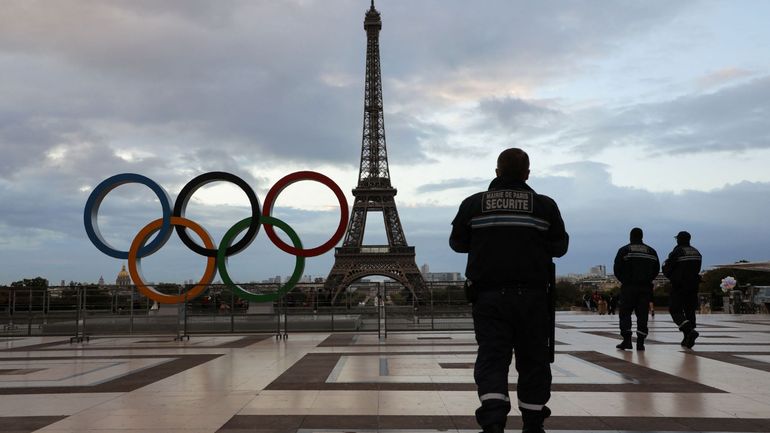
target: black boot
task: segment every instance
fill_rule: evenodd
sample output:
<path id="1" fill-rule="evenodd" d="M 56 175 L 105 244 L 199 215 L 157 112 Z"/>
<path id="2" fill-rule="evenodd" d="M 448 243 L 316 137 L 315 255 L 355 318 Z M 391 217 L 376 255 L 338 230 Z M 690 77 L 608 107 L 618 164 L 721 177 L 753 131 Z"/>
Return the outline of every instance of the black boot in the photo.
<path id="1" fill-rule="evenodd" d="M 620 344 L 616 345 L 616 348 L 619 349 L 623 350 L 628 349 L 632 349 L 632 341 L 630 333 L 629 335 L 623 335 L 623 340 Z"/>
<path id="2" fill-rule="evenodd" d="M 544 420 L 551 415 L 550 409 L 545 405 L 542 410 L 538 411 L 519 408 L 522 414 L 523 428 L 522 433 L 545 433 L 543 426 Z"/>
<path id="3" fill-rule="evenodd" d="M 683 341 L 683 346 L 689 349 L 693 347 L 695 343 L 695 340 L 698 338 L 699 334 L 696 330 L 691 330 L 685 337 Z"/>
<path id="4" fill-rule="evenodd" d="M 504 433 L 504 427 L 500 425 L 496 424 L 485 426 L 484 426 L 482 432 L 479 433 Z"/>
<path id="5" fill-rule="evenodd" d="M 636 349 L 638 351 L 644 351 L 645 349 L 644 342 L 646 337 L 644 336 L 637 336 Z"/>

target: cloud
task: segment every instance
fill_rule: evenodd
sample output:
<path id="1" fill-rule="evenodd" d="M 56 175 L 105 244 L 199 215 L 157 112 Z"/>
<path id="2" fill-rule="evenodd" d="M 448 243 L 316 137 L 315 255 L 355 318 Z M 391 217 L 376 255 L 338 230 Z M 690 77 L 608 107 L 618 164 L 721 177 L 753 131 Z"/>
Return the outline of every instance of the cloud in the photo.
<path id="1" fill-rule="evenodd" d="M 630 227 L 639 226 L 645 230 L 645 240 L 664 257 L 673 246 L 673 236 L 681 229 L 693 233 L 693 244 L 702 251 L 705 265 L 731 262 L 741 258 L 752 260 L 766 259 L 766 246 L 770 240 L 770 228 L 764 216 L 770 213 L 770 202 L 756 198 L 770 196 L 770 183 L 740 183 L 709 192 L 658 193 L 612 185 L 607 164 L 588 162 L 558 166 L 562 175 L 532 178 L 531 184 L 538 192 L 551 196 L 558 203 L 571 238 L 570 252 L 558 262 L 559 273 L 582 272 L 597 264 L 610 265 L 617 248 L 626 243 Z M 99 274 L 110 276 L 119 270 L 120 261 L 104 257 L 88 242 L 82 231 L 82 204 L 84 200 L 55 200 L 56 190 L 41 198 L 49 201 L 42 209 L 18 196 L 2 196 L 3 203 L 8 198 L 19 204 L 12 225 L 0 223 L 0 236 L 4 241 L 0 259 L 14 265 L 0 270 L 0 283 L 38 274 L 45 268 L 44 276 L 52 280 L 95 280 Z M 448 247 L 447 241 L 457 206 L 400 206 L 399 212 L 408 242 L 416 247 L 418 264 L 427 263 L 435 270 L 458 271 L 464 269 L 466 256 L 453 253 Z M 115 196 L 108 197 L 100 224 L 108 238 L 119 247 L 126 247 L 140 227 L 158 215 L 158 205 L 146 200 L 147 192 L 140 188 L 134 191 L 115 191 Z M 290 274 L 291 260 L 281 254 L 260 234 L 255 244 L 232 261 L 233 274 L 244 281 L 259 280 L 275 274 L 286 275 Z M 149 258 L 147 276 L 155 280 L 181 280 L 195 277 L 200 272 L 198 260 L 173 237 L 156 257 Z M 337 223 L 338 211 L 318 212 L 282 207 L 274 212 L 296 229 L 305 245 L 318 245 L 326 240 Z M 211 206 L 199 203 L 190 212 L 191 217 L 205 226 L 218 240 L 232 223 L 249 213 L 244 206 Z M 308 261 L 306 274 L 325 275 L 333 262 L 333 255 L 329 253 Z M 439 190 L 478 180 L 453 179 L 426 186 L 430 190 Z M 372 220 L 374 230 L 385 230 Z M 7 194 L 7 188 L 0 188 L 0 193 Z"/>
<path id="2" fill-rule="evenodd" d="M 709 90 L 740 79 L 753 75 L 752 72 L 744 69 L 732 67 L 734 68 L 726 68 L 714 71 L 701 77 L 697 80 L 697 87 L 701 90 Z"/>
<path id="3" fill-rule="evenodd" d="M 174 195 L 190 178 L 205 171 L 224 170 L 243 176 L 255 189 L 263 191 L 280 171 L 321 167 L 341 172 L 357 171 L 361 149 L 365 37 L 361 24 L 367 4 L 357 1 L 290 0 L 279 2 L 229 1 L 225 2 L 83 1 L 5 1 L 0 19 L 0 149 L 1 255 L 8 264 L 0 281 L 19 279 L 45 267 L 67 279 L 94 279 L 88 272 L 110 274 L 115 261 L 101 257 L 83 236 L 82 207 L 91 188 L 108 175 L 136 171 L 154 179 Z M 460 0 L 390 1 L 379 4 L 384 22 L 380 39 L 388 148 L 391 166 L 430 167 L 409 179 L 394 179 L 406 203 L 422 200 L 403 193 L 456 193 L 463 187 L 483 188 L 488 180 L 475 178 L 474 165 L 511 141 L 555 153 L 595 155 L 610 147 L 640 146 L 653 155 L 768 148 L 768 78 L 744 65 L 705 68 L 715 72 L 700 79 L 698 93 L 629 101 L 569 101 L 540 98 L 537 91 L 561 84 L 626 50 L 628 43 L 668 25 L 700 4 L 687 2 L 512 2 L 497 0 L 478 6 Z M 732 221 L 757 224 L 761 222 L 711 208 L 719 199 L 738 207 L 734 197 L 765 193 L 766 184 L 743 184 L 704 194 L 661 195 L 612 186 L 608 166 L 588 164 L 559 167 L 560 176 L 533 181 L 558 199 L 575 232 L 577 254 L 563 265 L 577 269 L 597 257 L 590 242 L 608 235 L 600 250 L 616 248 L 615 232 L 628 232 L 623 222 L 639 215 L 668 221 L 660 229 L 667 231 L 688 220 L 688 203 L 697 203 L 698 217 L 714 214 L 728 221 L 726 234 L 744 234 Z M 421 261 L 443 261 L 433 268 L 457 269 L 462 260 L 444 248 L 454 208 L 410 205 L 401 209 L 408 239 L 415 241 Z M 105 203 L 105 233 L 119 242 L 127 242 L 140 226 L 157 216 L 157 202 L 143 188 L 120 189 Z M 193 212 L 220 234 L 234 216 L 247 212 L 243 206 L 212 206 L 200 202 Z M 307 228 L 308 243 L 323 237 L 321 229 L 308 222 L 314 219 L 336 221 L 333 213 L 290 215 Z M 450 159 L 463 161 L 455 166 L 438 167 Z M 705 231 L 718 223 L 698 220 Z M 329 257 L 312 262 L 329 266 Z"/>
<path id="4" fill-rule="evenodd" d="M 737 152 L 770 148 L 770 125 L 767 121 L 770 109 L 770 75 L 706 93 L 697 93 L 657 102 L 642 103 L 615 108 L 595 108 L 569 113 L 570 121 L 554 140 L 552 144 L 567 145 L 587 156 L 595 155 L 606 148 L 638 147 L 647 151 L 650 155 L 677 154 L 683 155 L 696 153 L 730 151 Z"/>
<path id="5" fill-rule="evenodd" d="M 164 142 L 174 135 L 185 141 L 183 149 L 215 147 L 227 153 L 247 156 L 256 152 L 270 159 L 356 165 L 362 116 L 364 35 L 360 25 L 365 7 L 353 0 L 336 2 L 333 8 L 321 1 L 259 2 L 228 1 L 214 7 L 206 2 L 146 2 L 108 1 L 96 3 L 65 1 L 51 5 L 18 1 L 6 3 L 0 22 L 0 63 L 10 71 L 2 94 L 11 96 L 0 107 L 6 119 L 21 118 L 13 135 L 6 135 L 0 145 L 11 147 L 30 139 L 42 144 L 54 140 L 67 120 L 66 132 L 99 135 L 105 144 L 132 138 L 115 136 L 115 124 L 124 124 L 123 132 L 151 131 Z M 496 2 L 467 14 L 467 2 L 394 2 L 381 6 L 384 22 L 381 44 L 385 85 L 391 80 L 410 83 L 403 91 L 386 88 L 386 111 L 397 106 L 408 108 L 413 121 L 436 109 L 435 103 L 462 93 L 473 98 L 485 98 L 540 81 L 543 77 L 563 74 L 566 64 L 576 65 L 584 56 L 600 56 L 614 47 L 613 39 L 628 37 L 674 17 L 680 6 L 640 3 L 620 6 L 547 2 L 539 4 Z M 411 151 L 413 162 L 430 160 L 420 146 L 429 144 L 425 131 L 441 129 L 436 123 L 405 121 L 391 114 L 385 118 L 391 135 Z M 139 143 L 137 139 L 151 140 L 151 134 L 135 137 L 130 146 L 149 148 L 156 143 Z M 438 37 L 425 37 L 427 24 Z M 330 76 L 359 78 L 328 81 Z M 42 133 L 51 136 L 47 141 L 36 137 Z"/>
<path id="6" fill-rule="evenodd" d="M 679 193 L 659 193 L 613 185 L 606 164 L 588 161 L 559 167 L 562 175 L 532 178 L 529 182 L 537 192 L 553 197 L 558 204 L 570 236 L 570 250 L 565 257 L 558 259 L 558 273 L 586 273 L 590 266 L 601 264 L 611 267 L 617 249 L 628 242 L 628 231 L 637 225 L 645 230 L 645 241 L 657 250 L 663 260 L 676 244 L 673 237 L 679 230 L 689 230 L 693 235 L 693 245 L 700 249 L 704 257 L 704 266 L 733 262 L 739 259 L 766 260 L 766 246 L 770 241 L 770 225 L 764 216 L 770 214 L 770 202 L 756 198 L 770 196 L 770 183 L 743 182 L 708 192 L 690 191 Z M 465 268 L 465 255 L 452 253 L 447 243 L 452 221 L 457 211 L 456 205 L 399 208 L 407 239 L 416 247 L 418 265 L 427 262 L 434 270 L 457 271 Z"/>
<path id="7" fill-rule="evenodd" d="M 365 41 L 360 25 L 365 7 L 351 0 L 338 2 L 332 7 L 320 1 L 260 2 L 231 1 L 213 6 L 206 2 L 165 3 L 118 1 L 92 3 L 71 1 L 48 4 L 13 1 L 6 4 L 0 22 L 0 65 L 7 74 L 0 86 L 0 148 L 9 149 L 0 165 L 0 176 L 11 177 L 55 148 L 86 142 L 114 150 L 167 158 L 163 173 L 189 172 L 191 168 L 241 165 L 248 160 L 267 165 L 289 161 L 357 167 L 360 151 Z M 386 108 L 386 129 L 392 159 L 401 164 L 429 163 L 437 153 L 479 154 L 478 146 L 459 142 L 443 121 L 429 118 L 449 99 L 488 98 L 511 88 L 523 89 L 546 75 L 564 73 L 560 68 L 586 55 L 599 56 L 614 45 L 606 41 L 630 36 L 674 16 L 678 7 L 644 4 L 611 6 L 494 3 L 468 14 L 466 2 L 395 2 L 381 6 L 384 24 L 381 40 Z M 425 24 L 435 29 L 435 37 L 426 37 Z M 626 20 L 626 26 L 615 25 L 617 19 Z M 174 183 L 184 182 L 180 173 Z"/>
<path id="8" fill-rule="evenodd" d="M 393 2 L 383 6 L 383 37 L 389 44 L 383 43 L 383 56 L 393 53 L 388 58 L 404 59 L 385 66 L 397 76 L 412 77 L 436 94 L 451 94 L 455 92 L 437 92 L 459 85 L 458 89 L 469 88 L 461 84 L 471 79 L 480 82 L 492 82 L 500 85 L 494 93 L 486 91 L 481 95 L 472 95 L 472 99 L 498 94 L 506 94 L 505 89 L 516 87 L 517 83 L 540 83 L 544 78 L 572 74 L 586 59 L 604 55 L 618 48 L 622 40 L 665 24 L 689 6 L 680 4 L 674 5 L 658 2 L 634 2 L 623 4 L 600 4 L 588 1 L 567 3 L 551 1 L 533 3 L 496 1 L 485 3 L 483 7 L 474 7 L 471 14 L 466 3 L 460 0 L 446 1 L 433 0 L 421 2 Z M 426 37 L 426 26 L 431 33 L 442 37 Z M 398 32 L 389 32 L 389 26 L 398 25 Z"/>
<path id="9" fill-rule="evenodd" d="M 498 127 L 513 132 L 522 132 L 529 131 L 530 133 L 537 132 L 541 133 L 546 128 L 553 127 L 554 123 L 559 120 L 561 114 L 558 110 L 539 104 L 535 101 L 527 101 L 520 98 L 512 97 L 504 98 L 490 98 L 482 100 L 479 105 L 479 109 L 482 114 L 490 117 L 497 121 Z"/>
<path id="10" fill-rule="evenodd" d="M 758 183 L 742 182 L 709 192 L 687 191 L 680 193 L 655 193 L 639 189 L 613 186 L 606 166 L 589 162 L 572 165 L 572 176 L 551 177 L 532 180 L 536 190 L 551 196 L 558 202 L 571 237 L 571 250 L 564 264 L 568 268 L 584 272 L 593 261 L 609 265 L 617 247 L 626 242 L 629 229 L 637 225 L 645 230 L 645 240 L 662 255 L 668 253 L 673 246 L 672 238 L 679 230 L 687 230 L 693 233 L 693 244 L 702 250 L 705 265 L 735 261 L 743 254 L 755 260 L 765 257 L 764 245 L 770 240 L 770 228 L 763 217 L 770 209 L 770 203 L 755 198 L 770 195 L 770 183 Z"/>
<path id="11" fill-rule="evenodd" d="M 421 194 L 435 192 L 444 191 L 457 188 L 467 188 L 482 189 L 489 183 L 489 179 L 479 178 L 455 178 L 453 179 L 447 179 L 439 182 L 424 184 L 417 188 L 417 192 Z"/>

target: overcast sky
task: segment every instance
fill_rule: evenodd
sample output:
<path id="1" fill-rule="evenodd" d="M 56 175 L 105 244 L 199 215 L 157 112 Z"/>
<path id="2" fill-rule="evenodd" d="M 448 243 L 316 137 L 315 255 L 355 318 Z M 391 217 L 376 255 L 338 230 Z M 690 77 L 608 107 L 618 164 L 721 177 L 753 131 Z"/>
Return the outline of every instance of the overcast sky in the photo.
<path id="1" fill-rule="evenodd" d="M 586 272 L 590 266 L 610 263 L 634 226 L 643 227 L 646 241 L 663 257 L 673 248 L 676 231 L 689 230 L 707 265 L 770 258 L 770 38 L 768 1 L 546 1 L 378 0 L 383 23 L 380 39 L 388 155 L 398 208 L 408 242 L 416 247 L 418 266 L 427 263 L 432 271 L 463 271 L 466 259 L 446 246 L 451 221 L 462 198 L 488 186 L 500 150 L 521 146 L 531 155 L 533 188 L 557 200 L 572 240 L 569 253 L 557 263 L 559 274 Z M 103 255 L 89 241 L 83 228 L 83 207 L 93 187 L 114 173 L 135 172 L 153 178 L 174 198 L 187 181 L 206 171 L 228 171 L 247 179 L 261 198 L 280 177 L 297 170 L 317 170 L 340 183 L 352 205 L 360 158 L 366 37 L 362 25 L 369 0 L 201 1 L 6 1 L 0 14 L 0 284 L 40 275 L 53 282 L 112 280 L 124 262 Z M 333 232 L 339 218 L 335 198 L 322 186 L 306 182 L 287 188 L 276 204 L 273 214 L 293 226 L 306 245 L 319 245 Z M 110 243 L 126 250 L 140 228 L 160 216 L 160 206 L 152 192 L 142 186 L 126 184 L 106 197 L 98 223 Z M 186 215 L 206 227 L 217 242 L 231 225 L 250 214 L 245 194 L 222 183 L 195 193 Z M 241 282 L 292 273 L 293 258 L 276 249 L 262 233 L 248 250 L 230 259 L 231 276 Z M 155 281 L 197 280 L 206 263 L 173 236 L 165 248 L 143 261 L 145 278 Z M 325 277 L 333 262 L 332 252 L 308 260 L 306 273 Z M 370 213 L 365 242 L 373 245 L 385 240 L 384 225 Z"/>

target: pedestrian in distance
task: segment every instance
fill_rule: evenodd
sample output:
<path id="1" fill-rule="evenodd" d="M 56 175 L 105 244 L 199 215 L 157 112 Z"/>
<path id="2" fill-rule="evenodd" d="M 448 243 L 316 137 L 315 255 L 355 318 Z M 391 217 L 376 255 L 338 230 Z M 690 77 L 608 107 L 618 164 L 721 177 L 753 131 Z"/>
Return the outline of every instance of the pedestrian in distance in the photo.
<path id="1" fill-rule="evenodd" d="M 552 379 L 550 364 L 553 360 L 554 304 L 553 287 L 555 279 L 554 257 L 562 257 L 568 250 L 568 238 L 557 204 L 550 198 L 537 193 L 525 183 L 529 177 L 529 157 L 522 149 L 512 148 L 502 152 L 497 159 L 496 178 L 492 180 L 487 191 L 476 193 L 463 201 L 453 222 L 449 243 L 454 251 L 468 254 L 466 272 L 466 294 L 472 303 L 474 328 L 478 349 L 474 373 L 481 405 L 476 411 L 476 418 L 484 433 L 503 433 L 511 406 L 509 394 L 508 374 L 513 355 L 518 376 L 517 390 L 518 406 L 522 415 L 524 433 L 544 433 L 543 422 L 551 413 L 546 404 L 549 400 Z"/>
<path id="2" fill-rule="evenodd" d="M 608 311 L 610 315 L 614 315 L 617 307 L 617 295 L 616 297 L 614 293 L 611 293 L 610 296 L 608 303 Z"/>
<path id="3" fill-rule="evenodd" d="M 598 305 L 598 311 L 599 315 L 603 315 L 607 314 L 607 302 L 604 298 L 603 296 L 599 298 Z"/>
<path id="4" fill-rule="evenodd" d="M 587 292 L 583 297 L 584 304 L 585 304 L 587 309 L 589 312 L 592 311 L 591 301 L 591 297 Z"/>
<path id="5" fill-rule="evenodd" d="M 621 283 L 619 311 L 619 321 L 620 333 L 623 341 L 615 347 L 622 350 L 632 349 L 632 325 L 631 312 L 635 313 L 637 321 L 637 351 L 645 351 L 644 342 L 648 334 L 648 310 L 652 292 L 653 281 L 660 271 L 660 263 L 656 250 L 643 243 L 643 232 L 641 228 L 635 227 L 630 232 L 630 243 L 620 248 L 617 253 L 614 262 L 614 275 Z"/>
<path id="6" fill-rule="evenodd" d="M 691 235 L 686 231 L 681 231 L 675 237 L 677 244 L 671 252 L 663 265 L 663 273 L 671 282 L 671 290 L 669 306 L 669 311 L 673 320 L 683 334 L 682 346 L 689 349 L 693 347 L 699 334 L 696 330 L 696 320 L 695 311 L 699 306 L 698 290 L 701 280 L 700 273 L 702 262 L 702 257 L 700 252 L 690 245 Z"/>

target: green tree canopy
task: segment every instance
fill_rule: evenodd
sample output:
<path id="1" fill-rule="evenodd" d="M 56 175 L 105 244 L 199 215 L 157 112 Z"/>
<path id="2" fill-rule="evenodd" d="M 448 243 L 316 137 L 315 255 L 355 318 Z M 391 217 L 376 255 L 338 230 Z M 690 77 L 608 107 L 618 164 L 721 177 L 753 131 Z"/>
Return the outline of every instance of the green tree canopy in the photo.
<path id="1" fill-rule="evenodd" d="M 724 294 L 720 286 L 722 279 L 728 276 L 734 277 L 740 286 L 748 284 L 759 286 L 763 286 L 770 285 L 770 272 L 765 272 L 752 270 L 724 268 L 717 268 L 706 272 L 703 276 L 699 291 L 702 293 L 710 293 L 713 307 L 721 306 Z"/>
<path id="2" fill-rule="evenodd" d="M 12 282 L 10 286 L 13 287 L 22 287 L 43 288 L 47 288 L 49 285 L 47 279 L 38 276 L 34 278 L 29 279 L 25 279 L 18 281 Z"/>

